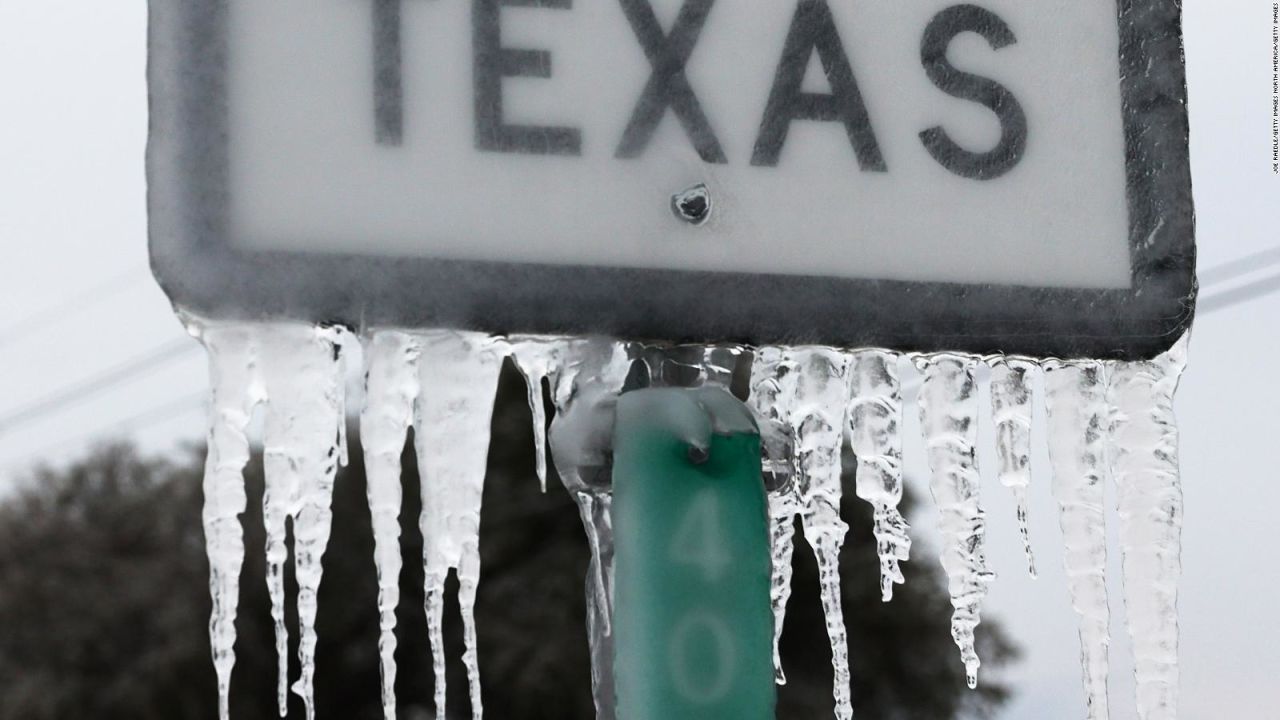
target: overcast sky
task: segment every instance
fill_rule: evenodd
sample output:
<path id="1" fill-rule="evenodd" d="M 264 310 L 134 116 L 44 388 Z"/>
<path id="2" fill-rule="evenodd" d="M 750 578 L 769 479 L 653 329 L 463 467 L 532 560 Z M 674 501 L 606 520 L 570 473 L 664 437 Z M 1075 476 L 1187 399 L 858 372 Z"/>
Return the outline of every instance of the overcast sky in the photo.
<path id="1" fill-rule="evenodd" d="M 163 355 L 152 368 L 82 402 L 0 430 L 0 488 L 35 461 L 63 459 L 108 436 L 133 436 L 149 449 L 164 450 L 203 434 L 204 363 L 197 348 L 171 350 L 184 333 L 146 270 L 143 153 L 146 133 L 144 3 L 94 0 L 0 0 L 0 243 L 0 418 L 143 356 Z M 1275 521 L 1280 503 L 1276 456 L 1280 383 L 1274 378 L 1280 350 L 1280 293 L 1201 316 L 1178 402 L 1187 500 L 1183 592 L 1183 718 L 1274 718 L 1280 703 L 1280 639 L 1276 611 L 1280 580 L 1280 540 Z M 1186 28 L 1193 134 L 1192 145 L 1201 271 L 1279 246 L 1280 178 L 1270 172 L 1270 0 L 1186 0 Z M 1043 577 L 1034 582 L 1026 579 L 1009 498 L 996 483 L 987 482 L 989 552 L 999 577 L 986 612 L 1002 621 L 1027 654 L 1010 676 L 1019 693 L 1003 717 L 1042 720 L 1079 720 L 1083 715 L 1075 627 L 1061 568 L 1061 542 L 1041 454 L 1031 510 Z M 1112 544 L 1113 718 L 1135 718 L 1114 538 Z M 1251 274 L 1206 288 L 1202 298 L 1280 274 L 1274 257 Z M 918 527 L 933 523 L 933 508 L 926 502 L 915 520 Z"/>

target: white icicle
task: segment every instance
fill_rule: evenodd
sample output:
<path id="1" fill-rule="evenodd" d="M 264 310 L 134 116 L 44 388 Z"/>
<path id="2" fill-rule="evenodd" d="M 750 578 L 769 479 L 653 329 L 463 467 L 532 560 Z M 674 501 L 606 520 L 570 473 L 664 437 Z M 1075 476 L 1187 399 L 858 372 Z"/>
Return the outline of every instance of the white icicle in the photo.
<path id="1" fill-rule="evenodd" d="M 790 599 L 793 569 L 795 519 L 799 515 L 800 501 L 793 485 L 770 495 L 769 499 L 772 576 L 771 589 L 771 605 L 774 616 L 774 641 L 773 648 L 776 684 L 785 685 L 787 681 L 780 653 L 780 642 L 786 616 L 787 605 Z"/>
<path id="2" fill-rule="evenodd" d="M 1073 607 L 1080 616 L 1081 659 L 1088 719 L 1105 720 L 1109 715 L 1107 689 L 1109 666 L 1109 611 L 1106 584 L 1106 542 L 1104 494 L 1106 469 L 1106 444 L 1109 427 L 1106 366 L 1096 361 L 1047 361 L 1044 365 L 1050 456 L 1054 470 L 1052 489 L 1059 508 L 1063 536 L 1066 571 Z"/>
<path id="3" fill-rule="evenodd" d="M 266 562 L 266 577 L 273 621 L 277 659 L 277 684 L 276 697 L 279 716 L 283 718 L 288 715 L 288 679 L 289 669 L 288 646 L 288 633 L 285 622 L 286 595 L 285 591 L 284 568 L 288 558 L 287 536 L 288 530 L 288 519 L 291 515 L 298 495 L 295 476 L 281 477 L 278 463 L 269 455 L 264 459 L 266 479 L 263 498 L 263 514 L 265 534 Z M 284 466 L 287 472 L 287 459 Z"/>
<path id="4" fill-rule="evenodd" d="M 1174 720 L 1178 712 L 1178 662 L 1177 586 L 1181 571 L 1181 530 L 1183 519 L 1183 499 L 1178 466 L 1178 434 L 1173 408 L 1173 396 L 1185 365 L 1188 337 L 1184 336 L 1170 351 L 1151 362 L 1118 362 L 1112 364 L 1111 404 L 1114 409 L 1112 471 L 1117 486 L 1126 615 L 1134 649 L 1138 715 L 1143 720 Z"/>
<path id="5" fill-rule="evenodd" d="M 210 623 L 210 641 L 217 680 L 220 720 L 228 720 L 230 680 L 235 661 L 236 619 L 239 595 L 239 579 L 244 557 L 243 531 L 239 519 L 247 504 L 243 473 L 250 456 L 250 447 L 246 432 L 254 408 L 262 399 L 261 387 L 256 380 L 256 366 L 252 334 L 243 328 L 210 327 L 196 330 L 208 351 L 212 392 L 207 455 L 203 483 L 204 499 L 203 522 L 210 573 L 212 612 Z"/>
<path id="6" fill-rule="evenodd" d="M 1028 489 L 1031 483 L 1032 377 L 1037 365 L 1028 359 L 999 356 L 987 360 L 991 369 L 990 392 L 999 466 L 998 473 L 1001 483 L 1014 494 L 1018 523 L 1030 576 L 1035 579 L 1037 573 L 1029 526 Z"/>
<path id="7" fill-rule="evenodd" d="M 791 591 L 794 525 L 802 507 L 795 483 L 789 483 L 768 496 L 771 531 L 772 578 L 771 587 L 771 604 L 774 616 L 774 641 L 773 650 L 776 681 L 780 684 L 787 683 L 781 660 L 779 645 Z M 784 349 L 776 347 L 763 347 L 756 350 L 752 366 L 748 401 L 763 429 L 766 424 L 780 427 L 787 435 L 791 435 L 789 404 L 794 396 L 795 373 L 793 364 L 786 359 Z M 772 466 L 794 464 L 793 449 L 789 440 L 779 447 L 771 448 L 766 444 L 765 450 L 778 454 L 786 453 L 786 457 L 767 457 L 766 461 Z"/>
<path id="8" fill-rule="evenodd" d="M 909 560 L 910 546 L 909 525 L 897 508 L 903 496 L 902 471 L 902 403 L 897 354 L 884 351 L 870 350 L 854 353 L 851 369 L 852 398 L 849 411 L 849 424 L 852 447 L 858 462 L 856 481 L 857 494 L 874 507 L 874 530 L 880 562 L 882 599 L 886 602 L 892 600 L 894 585 L 905 582 L 899 563 Z"/>
<path id="9" fill-rule="evenodd" d="M 375 542 L 374 557 L 378 582 L 378 604 L 380 623 L 379 647 L 384 720 L 396 720 L 396 703 L 394 691 L 396 675 L 396 612 L 400 597 L 399 580 L 402 567 L 399 520 L 402 506 L 401 457 L 413 419 L 414 405 L 419 393 L 418 359 L 419 349 L 412 337 L 399 331 L 377 332 L 368 342 L 366 348 L 366 405 L 361 414 L 361 431 L 367 480 L 367 493 Z"/>
<path id="10" fill-rule="evenodd" d="M 790 419 L 795 435 L 795 453 L 797 460 L 797 489 L 800 497 L 802 528 L 816 556 L 825 622 L 833 656 L 835 715 L 838 720 L 852 718 L 851 677 L 849 666 L 847 634 L 843 616 L 839 558 L 848 527 L 841 517 L 842 485 L 841 454 L 849 395 L 849 355 L 829 348 L 794 348 L 788 353 L 794 363 L 795 395 L 790 404 Z"/>
<path id="11" fill-rule="evenodd" d="M 980 621 L 981 604 L 994 575 L 988 568 L 984 551 L 985 515 L 980 502 L 980 479 L 976 464 L 977 406 L 976 358 L 951 354 L 936 354 L 916 358 L 916 364 L 924 376 L 919 398 L 920 420 L 932 472 L 931 490 L 940 513 L 941 533 L 944 545 L 941 555 L 942 564 L 949 578 L 949 588 L 953 607 L 952 634 L 961 654 L 970 688 L 976 687 L 980 662 L 975 645 L 975 630 Z"/>
<path id="12" fill-rule="evenodd" d="M 526 380 L 529 406 L 531 411 L 535 454 L 535 465 L 541 489 L 545 493 L 547 489 L 547 465 L 546 414 L 543 396 L 543 380 L 550 377 L 562 364 L 571 345 L 568 339 L 553 337 L 524 337 L 511 339 L 512 359 Z"/>
<path id="13" fill-rule="evenodd" d="M 292 690 L 303 699 L 308 720 L 315 717 L 314 688 L 318 593 L 322 578 L 322 558 L 330 537 L 334 481 L 342 453 L 344 373 L 337 348 L 338 332 L 300 324 L 260 325 L 260 360 L 267 397 L 267 411 L 264 426 L 264 465 L 265 473 L 264 516 L 268 532 L 268 582 L 273 601 L 273 615 L 277 621 L 277 648 L 287 642 L 282 620 L 284 540 L 285 518 L 293 518 L 295 572 L 299 589 L 297 601 L 300 633 L 299 647 L 300 675 Z M 281 714 L 287 714 L 287 699 L 280 693 Z M 281 680 L 287 680 L 287 665 L 281 661 Z"/>
<path id="14" fill-rule="evenodd" d="M 435 700 L 437 716 L 445 716 L 446 685 L 443 634 L 444 590 L 450 569 L 456 571 L 459 583 L 459 604 L 464 625 L 465 653 L 473 718 L 483 717 L 476 642 L 474 606 L 480 571 L 479 546 L 480 517 L 494 399 L 501 367 L 508 350 L 505 342 L 480 333 L 443 331 L 418 336 L 420 349 L 419 372 L 421 391 L 416 414 L 415 433 L 421 482 L 422 512 L 420 523 L 424 544 L 425 603 L 435 674 Z"/>
<path id="15" fill-rule="evenodd" d="M 849 397 L 849 355 L 829 348 L 809 347 L 788 349 L 768 347 L 758 349 L 752 367 L 750 404 L 763 425 L 782 425 L 793 441 L 790 458 L 769 458 L 771 464 L 794 462 L 795 481 L 769 497 L 773 573 L 771 601 L 775 616 L 774 659 L 778 683 L 786 683 L 778 648 L 790 594 L 795 519 L 798 515 L 818 563 L 821 598 L 833 657 L 835 716 L 841 720 L 852 717 L 851 680 L 848 661 L 847 631 L 844 625 L 839 567 L 839 556 L 848 528 L 839 514 L 842 495 L 840 456 Z"/>

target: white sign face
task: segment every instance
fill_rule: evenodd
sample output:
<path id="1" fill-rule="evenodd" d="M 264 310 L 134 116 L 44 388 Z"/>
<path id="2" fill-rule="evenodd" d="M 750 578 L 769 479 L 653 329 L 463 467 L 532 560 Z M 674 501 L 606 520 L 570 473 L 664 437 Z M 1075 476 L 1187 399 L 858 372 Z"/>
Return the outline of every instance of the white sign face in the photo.
<path id="1" fill-rule="evenodd" d="M 1114 3 L 1071 0 L 985 0 L 978 6 L 939 0 L 768 0 L 227 0 L 227 148 L 230 243 L 239 250 L 354 253 L 398 257 L 1070 288 L 1129 288 L 1133 279 L 1118 15 Z M 703 224 L 684 222 L 670 210 L 673 193 L 706 185 L 711 208 Z"/>
<path id="2" fill-rule="evenodd" d="M 1136 359 L 1165 351 L 1188 328 L 1194 309 L 1194 247 L 1179 0 L 235 0 L 149 0 L 151 132 L 148 165 L 152 264 L 173 302 L 192 313 L 220 319 L 287 319 L 368 327 L 457 327 L 501 333 L 608 334 L 636 340 L 877 346 L 912 352 L 948 351 Z"/>

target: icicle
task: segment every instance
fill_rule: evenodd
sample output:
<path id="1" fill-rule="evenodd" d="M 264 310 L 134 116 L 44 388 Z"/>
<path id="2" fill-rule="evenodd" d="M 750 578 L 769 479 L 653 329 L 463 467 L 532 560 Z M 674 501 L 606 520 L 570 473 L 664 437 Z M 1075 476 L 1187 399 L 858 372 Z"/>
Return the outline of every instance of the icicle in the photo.
<path id="1" fill-rule="evenodd" d="M 796 348 L 789 352 L 795 363 L 795 397 L 790 409 L 792 426 L 795 432 L 798 488 L 802 505 L 801 520 L 806 538 L 814 550 L 818 565 L 821 597 L 833 659 L 835 715 L 838 720 L 852 718 L 851 677 L 849 668 L 847 634 L 843 616 L 839 558 L 848 527 L 841 517 L 842 483 L 841 454 L 849 395 L 849 355 L 827 348 Z"/>
<path id="2" fill-rule="evenodd" d="M 418 336 L 420 347 L 419 373 L 421 392 L 416 413 L 415 434 L 421 482 L 422 510 L 420 525 L 424 541 L 425 604 L 435 673 L 435 701 L 437 716 L 444 716 L 446 703 L 445 654 L 443 644 L 444 585 L 451 569 L 459 579 L 459 604 L 464 625 L 465 653 L 473 718 L 482 718 L 482 704 L 476 644 L 474 605 L 479 576 L 479 539 L 480 517 L 494 399 L 501 367 L 508 350 L 506 343 L 478 333 L 442 331 Z"/>
<path id="3" fill-rule="evenodd" d="M 999 477 L 1002 484 L 1012 492 L 1016 503 L 1018 523 L 1030 577 L 1037 577 L 1036 565 L 1030 536 L 1028 500 L 1028 490 L 1031 480 L 1032 391 L 1031 378 L 1037 364 L 1027 359 L 998 356 L 987 360 L 991 370 L 990 390 L 993 418 L 996 434 L 996 448 L 999 461 Z"/>
<path id="4" fill-rule="evenodd" d="M 261 387 L 256 381 L 256 364 L 251 334 L 246 329 L 219 327 L 199 329 L 193 327 L 193 334 L 198 333 L 209 354 L 212 393 L 208 447 L 203 484 L 204 498 L 203 523 L 210 570 L 210 589 L 212 604 L 210 639 L 219 697 L 219 718 L 228 720 L 230 680 L 235 661 L 236 619 L 239 595 L 239 579 L 244 557 L 243 531 L 239 519 L 247 504 L 243 472 L 251 454 L 246 431 L 254 408 L 262 399 Z"/>
<path id="5" fill-rule="evenodd" d="M 276 697 L 279 716 L 283 718 L 288 715 L 288 680 L 289 670 L 288 647 L 288 633 L 285 623 L 285 609 L 286 599 L 284 575 L 284 567 L 288 557 L 287 539 L 288 519 L 293 512 L 298 495 L 297 476 L 281 477 L 277 463 L 269 454 L 264 460 L 266 467 L 266 479 L 263 500 L 263 515 L 265 531 L 266 565 L 266 577 L 273 621 L 277 659 L 277 686 Z"/>
<path id="6" fill-rule="evenodd" d="M 767 347 L 758 349 L 752 370 L 750 402 L 762 424 L 778 423 L 790 430 L 797 481 L 770 496 L 773 566 L 772 601 L 775 617 L 775 665 L 779 683 L 785 682 L 777 649 L 790 592 L 794 518 L 799 514 L 806 536 L 817 557 L 822 600 L 833 658 L 835 713 L 842 720 L 852 717 L 851 689 L 846 631 L 843 619 L 838 557 L 848 528 L 840 516 L 841 491 L 841 451 L 849 393 L 849 356 L 833 349 L 814 347 L 784 349 Z"/>
<path id="7" fill-rule="evenodd" d="M 780 427 L 788 440 L 772 447 L 766 442 L 766 472 L 774 471 L 777 465 L 793 465 L 794 452 L 790 442 L 791 428 L 789 405 L 794 396 L 794 365 L 785 359 L 785 350 L 775 347 L 763 347 L 756 350 L 752 366 L 748 403 L 755 413 L 763 431 L 768 426 Z M 769 495 L 772 561 L 771 603 L 774 615 L 774 663 L 777 684 L 786 684 L 786 679 L 780 656 L 779 645 L 791 590 L 794 522 L 802 507 L 795 483 L 788 483 Z"/>
<path id="8" fill-rule="evenodd" d="M 924 377 L 919 398 L 920 419 L 933 476 L 931 488 L 941 516 L 941 533 L 944 539 L 942 564 L 947 573 L 953 607 L 952 634 L 964 662 L 969 686 L 975 689 L 980 661 L 976 651 L 974 633 L 980 621 L 980 605 L 995 575 L 988 569 L 983 548 L 985 516 L 980 503 L 980 478 L 976 467 L 977 405 L 976 360 L 965 356 L 938 354 L 914 358 Z"/>
<path id="9" fill-rule="evenodd" d="M 264 519 L 267 525 L 268 584 L 273 600 L 273 616 L 277 621 L 277 648 L 287 644 L 283 623 L 283 572 L 285 519 L 292 518 L 300 637 L 298 652 L 301 670 L 292 690 L 303 699 L 308 720 L 315 718 L 314 686 L 318 592 L 322 577 L 322 557 L 329 539 L 332 519 L 332 495 L 341 449 L 344 374 L 337 350 L 338 332 L 305 325 L 281 324 L 260 327 L 261 367 L 268 400 L 264 429 L 264 462 L 265 472 Z M 277 694 L 283 714 L 287 714 L 287 699 L 282 691 Z M 280 662 L 281 680 L 287 680 L 287 664 Z"/>
<path id="10" fill-rule="evenodd" d="M 568 458 L 563 450 L 556 458 L 562 482 L 578 504 L 592 551 L 591 569 L 593 606 L 599 613 L 597 620 L 604 635 L 611 635 L 612 581 L 612 537 L 610 507 L 611 498 L 607 487 L 582 474 L 584 469 L 594 470 L 605 465 L 606 459 L 595 454 L 608 445 L 608 437 L 583 438 L 586 433 L 611 432 L 593 417 L 571 412 L 579 404 L 590 413 L 590 406 L 611 402 L 621 390 L 630 371 L 630 356 L 626 345 L 619 342 L 600 340 L 575 343 L 568 350 L 567 360 L 555 377 L 555 403 L 562 432 L 568 427 L 563 422 L 583 423 L 567 432 L 579 436 L 578 450 L 587 454 Z"/>
<path id="11" fill-rule="evenodd" d="M 1113 427 L 1112 472 L 1117 486 L 1126 615 L 1134 649 L 1138 715 L 1143 720 L 1175 720 L 1177 713 L 1178 689 L 1178 662 L 1177 585 L 1181 571 L 1181 535 L 1183 504 L 1178 462 L 1178 435 L 1173 408 L 1173 396 L 1185 365 L 1188 337 L 1184 336 L 1168 353 L 1150 362 L 1114 363 L 1110 397 L 1115 414 Z"/>
<path id="12" fill-rule="evenodd" d="M 551 446 L 562 484 L 578 506 L 591 551 L 587 582 L 587 621 L 591 655 L 593 696 L 598 720 L 611 720 L 614 716 L 612 612 L 613 576 L 613 541 L 609 479 L 598 474 L 605 468 L 612 427 L 606 420 L 611 414 L 611 406 L 629 374 L 631 362 L 627 346 L 619 342 L 600 339 L 573 341 L 567 345 L 563 364 L 553 374 L 553 395 L 557 412 L 552 428 Z"/>
<path id="13" fill-rule="evenodd" d="M 347 467 L 350 461 L 349 452 L 349 443 L 347 421 L 349 408 L 347 394 L 348 358 L 349 354 L 347 349 L 348 345 L 360 347 L 360 340 L 349 331 L 344 328 L 331 328 L 329 331 L 333 339 L 336 357 L 338 377 L 337 402 L 338 431 L 337 448 L 338 455 L 337 460 L 340 467 Z"/>
<path id="14" fill-rule="evenodd" d="M 911 543 L 908 524 L 897 508 L 903 496 L 902 471 L 902 403 L 897 354 L 884 351 L 872 350 L 854 353 L 851 374 L 852 399 L 848 413 L 852 448 L 857 458 L 857 494 L 874 507 L 874 531 L 881 568 L 881 591 L 884 602 L 892 600 L 894 585 L 905 582 L 899 563 L 908 561 Z"/>
<path id="15" fill-rule="evenodd" d="M 758 349 L 752 366 L 750 403 L 763 428 L 779 424 L 791 438 L 788 458 L 769 457 L 770 466 L 793 465 L 796 481 L 769 495 L 773 573 L 771 600 L 775 617 L 774 663 L 779 684 L 786 683 L 778 647 L 790 593 L 795 519 L 798 515 L 818 561 L 821 596 L 833 658 L 835 715 L 842 720 L 852 717 L 851 683 L 848 661 L 847 633 L 844 625 L 838 558 L 848 528 L 839 515 L 842 494 L 840 457 L 849 395 L 849 356 L 829 348 L 803 348 L 787 349 L 768 347 Z"/>
<path id="16" fill-rule="evenodd" d="M 787 681 L 780 654 L 780 642 L 786 616 L 786 611 L 791 593 L 791 583 L 793 574 L 794 536 L 794 525 L 800 509 L 800 500 L 792 487 L 769 496 L 769 505 L 771 520 L 771 560 L 772 564 L 771 605 L 774 616 L 774 655 L 775 679 L 778 685 L 785 685 Z"/>
<path id="17" fill-rule="evenodd" d="M 567 338 L 547 337 L 512 338 L 512 359 L 526 380 L 529 406 L 531 410 L 535 453 L 535 465 L 541 489 L 545 493 L 547 489 L 546 432 L 546 416 L 543 397 L 543 380 L 550 377 L 555 370 L 560 367 L 571 344 Z"/>
<path id="18" fill-rule="evenodd" d="M 1053 494 L 1059 505 L 1064 544 L 1066 570 L 1073 607 L 1080 616 L 1081 658 L 1088 719 L 1104 720 L 1108 717 L 1109 613 L 1106 583 L 1106 543 L 1104 493 L 1106 469 L 1106 444 L 1109 420 L 1106 367 L 1098 361 L 1049 361 L 1044 364 L 1050 457 L 1053 465 Z"/>
<path id="19" fill-rule="evenodd" d="M 366 405 L 361 415 L 361 429 L 367 480 L 367 493 L 375 542 L 374 557 L 378 581 L 378 604 L 380 623 L 379 647 L 384 720 L 396 720 L 395 682 L 396 612 L 400 600 L 399 581 L 401 571 L 400 528 L 399 519 L 402 505 L 401 458 L 413 419 L 414 405 L 419 393 L 418 360 L 419 350 L 413 338 L 401 332 L 378 332 L 367 343 Z"/>

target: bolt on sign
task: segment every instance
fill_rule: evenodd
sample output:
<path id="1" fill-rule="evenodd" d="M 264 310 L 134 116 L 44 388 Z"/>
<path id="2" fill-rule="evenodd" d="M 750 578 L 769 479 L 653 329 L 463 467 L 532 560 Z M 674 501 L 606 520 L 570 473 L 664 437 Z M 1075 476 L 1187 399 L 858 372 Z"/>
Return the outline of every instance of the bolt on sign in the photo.
<path id="1" fill-rule="evenodd" d="M 152 126 L 149 162 L 152 266 L 174 302 L 195 313 L 215 318 L 332 321 L 360 326 L 455 327 L 498 332 L 605 333 L 633 339 L 791 343 L 1124 358 L 1150 357 L 1169 347 L 1189 325 L 1195 304 L 1194 247 L 1178 0 L 980 0 L 780 0 L 151 0 L 150 71 Z"/>

